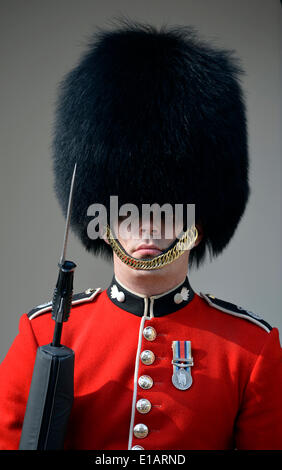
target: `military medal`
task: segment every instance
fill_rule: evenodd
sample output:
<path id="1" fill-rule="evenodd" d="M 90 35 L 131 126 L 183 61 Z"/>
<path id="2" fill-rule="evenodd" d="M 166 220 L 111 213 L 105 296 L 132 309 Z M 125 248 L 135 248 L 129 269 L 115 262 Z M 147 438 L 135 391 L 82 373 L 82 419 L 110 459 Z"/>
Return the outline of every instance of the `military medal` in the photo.
<path id="1" fill-rule="evenodd" d="M 180 390 L 186 390 L 190 388 L 192 384 L 191 368 L 194 364 L 193 363 L 193 359 L 191 355 L 191 341 L 173 341 L 172 344 L 173 358 L 172 362 L 173 368 L 172 382 L 175 387 Z"/>

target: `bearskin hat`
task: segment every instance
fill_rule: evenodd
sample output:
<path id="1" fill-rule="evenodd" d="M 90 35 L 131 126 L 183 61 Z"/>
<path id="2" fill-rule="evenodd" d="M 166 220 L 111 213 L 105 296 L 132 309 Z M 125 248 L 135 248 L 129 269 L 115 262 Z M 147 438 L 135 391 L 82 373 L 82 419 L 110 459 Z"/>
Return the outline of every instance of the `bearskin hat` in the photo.
<path id="1" fill-rule="evenodd" d="M 126 20 L 111 29 L 100 29 L 94 35 L 83 57 L 61 82 L 56 111 L 53 145 L 53 164 L 55 179 L 55 190 L 62 209 L 66 213 L 71 177 L 76 161 L 77 168 L 71 225 L 87 250 L 108 258 L 112 256 L 112 248 L 101 239 L 89 239 L 87 232 L 88 218 L 86 209 L 94 203 L 100 203 L 109 209 L 109 195 L 117 195 L 119 204 L 130 203 L 140 206 L 144 203 L 196 204 L 196 224 L 201 222 L 203 241 L 190 252 L 190 263 L 199 266 L 209 251 L 210 258 L 221 253 L 231 239 L 244 212 L 249 195 L 248 172 L 248 152 L 245 107 L 240 81 L 242 70 L 233 51 L 223 50 L 200 39 L 194 28 L 183 26 L 163 26 L 159 28 L 150 25 Z"/>

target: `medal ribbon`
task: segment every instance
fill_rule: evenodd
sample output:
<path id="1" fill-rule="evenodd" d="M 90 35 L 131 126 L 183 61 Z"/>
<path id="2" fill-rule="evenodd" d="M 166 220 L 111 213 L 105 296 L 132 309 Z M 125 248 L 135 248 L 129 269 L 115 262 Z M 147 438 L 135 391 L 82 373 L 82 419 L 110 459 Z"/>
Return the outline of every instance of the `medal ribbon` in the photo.
<path id="1" fill-rule="evenodd" d="M 191 341 L 185 341 L 174 341 L 172 342 L 173 358 L 172 363 L 174 372 L 179 370 L 181 368 L 187 369 L 193 365 L 193 360 L 191 354 Z"/>

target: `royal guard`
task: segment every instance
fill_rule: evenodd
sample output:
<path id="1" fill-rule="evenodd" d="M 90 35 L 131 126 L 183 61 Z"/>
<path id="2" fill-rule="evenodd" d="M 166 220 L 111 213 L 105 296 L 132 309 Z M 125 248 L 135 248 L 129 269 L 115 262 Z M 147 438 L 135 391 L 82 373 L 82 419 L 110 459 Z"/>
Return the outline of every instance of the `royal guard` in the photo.
<path id="1" fill-rule="evenodd" d="M 248 150 L 245 106 L 240 82 L 241 68 L 233 54 L 200 40 L 194 29 L 186 27 L 156 27 L 124 20 L 112 30 L 99 30 L 80 61 L 61 83 L 57 108 L 53 147 L 55 189 L 62 211 L 66 213 L 73 168 L 77 164 L 71 222 L 71 227 L 91 256 L 100 255 L 113 264 L 113 277 L 105 291 L 89 284 L 84 292 L 73 296 L 71 315 L 62 332 L 62 343 L 75 351 L 74 398 L 64 443 L 64 449 L 157 450 L 282 449 L 282 415 L 281 400 L 282 384 L 281 351 L 277 328 L 273 328 L 258 315 L 228 300 L 221 300 L 212 295 L 195 291 L 189 281 L 189 271 L 201 265 L 207 256 L 216 257 L 227 247 L 244 213 L 249 195 L 248 172 Z M 1 365 L 0 410 L 0 449 L 18 449 L 37 347 L 51 341 L 54 326 L 51 316 L 51 304 L 46 303 L 21 316 L 18 335 Z M 140 211 L 144 205 L 169 205 L 174 209 L 170 221 L 174 236 L 163 237 L 163 229 L 169 224 L 162 217 L 157 224 L 139 217 L 131 230 L 119 230 L 126 220 L 125 213 L 114 214 L 114 223 L 110 223 L 112 196 L 118 198 L 119 208 L 129 203 Z M 181 232 L 175 222 L 176 209 L 181 205 L 195 208 L 194 223 L 190 224 L 185 214 Z M 107 219 L 97 237 L 92 229 L 96 204 L 105 209 Z"/>

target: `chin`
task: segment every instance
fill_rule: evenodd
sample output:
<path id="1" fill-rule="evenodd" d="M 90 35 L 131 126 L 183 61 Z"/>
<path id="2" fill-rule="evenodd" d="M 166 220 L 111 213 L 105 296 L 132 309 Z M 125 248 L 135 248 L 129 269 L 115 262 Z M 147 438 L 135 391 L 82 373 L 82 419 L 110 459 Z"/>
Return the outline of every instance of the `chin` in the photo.
<path id="1" fill-rule="evenodd" d="M 164 276 L 167 275 L 169 266 L 163 266 L 165 267 L 149 270 L 135 269 L 129 268 L 133 273 L 134 277 L 137 279 L 143 279 L 150 278 L 155 277 L 153 278 L 159 277 L 159 278 Z"/>

